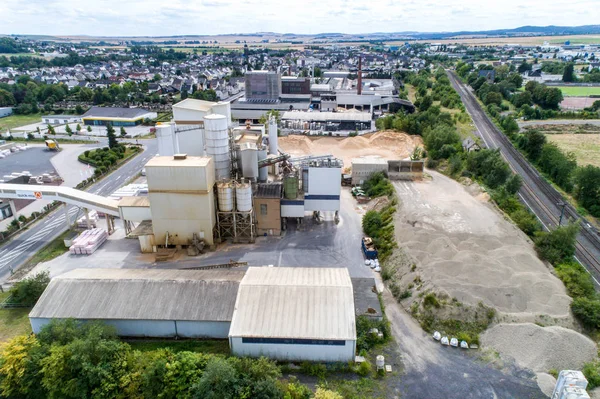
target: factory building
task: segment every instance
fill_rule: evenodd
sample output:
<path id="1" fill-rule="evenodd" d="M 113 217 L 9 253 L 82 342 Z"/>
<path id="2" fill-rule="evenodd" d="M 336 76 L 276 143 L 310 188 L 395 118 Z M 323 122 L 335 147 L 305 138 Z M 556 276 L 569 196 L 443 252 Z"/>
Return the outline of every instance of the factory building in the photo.
<path id="1" fill-rule="evenodd" d="M 209 245 L 213 245 L 213 229 L 216 223 L 215 212 L 215 200 L 213 187 L 215 183 L 215 163 L 211 157 L 193 157 L 182 154 L 173 156 L 158 156 L 151 159 L 145 166 L 148 184 L 148 195 L 150 202 L 154 240 L 157 245 L 187 245 L 192 241 L 194 234 Z"/>
<path id="2" fill-rule="evenodd" d="M 283 190 L 283 184 L 279 182 L 277 183 L 268 183 L 258 184 L 256 192 L 254 196 L 254 204 L 256 211 L 257 231 L 257 235 L 280 235 L 282 226 L 281 215 L 281 202 Z"/>
<path id="3" fill-rule="evenodd" d="M 390 180 L 410 180 L 421 179 L 424 171 L 424 161 L 420 160 L 388 160 L 376 156 L 355 158 L 351 160 L 352 175 L 352 185 L 361 185 L 373 174 L 379 172 L 384 172 Z"/>
<path id="4" fill-rule="evenodd" d="M 255 71 L 250 71 L 245 73 L 245 99 L 252 101 L 256 100 L 261 101 L 272 101 L 274 102 L 278 100 L 281 93 L 281 75 L 276 72 L 264 70 L 259 70 Z"/>
<path id="5" fill-rule="evenodd" d="M 105 126 L 109 124 L 115 127 L 129 127 L 139 125 L 146 120 L 157 119 L 157 114 L 158 113 L 139 108 L 100 107 L 94 106 L 83 115 L 82 114 L 81 119 L 86 126 Z"/>
<path id="6" fill-rule="evenodd" d="M 75 319 L 81 321 L 99 320 L 116 328 L 118 336 L 132 337 L 227 338 L 229 331 L 239 284 L 244 275 L 244 271 L 230 270 L 179 270 L 157 269 L 76 269 L 53 278 L 29 315 L 33 332 L 37 334 L 41 328 L 53 319 Z"/>
<path id="7" fill-rule="evenodd" d="M 370 130 L 372 126 L 372 119 L 370 113 L 360 112 L 323 112 L 289 111 L 283 113 L 281 119 L 282 128 L 294 130 L 332 131 L 345 130 L 357 131 Z"/>
<path id="8" fill-rule="evenodd" d="M 356 352 L 356 338 L 355 315 L 352 284 L 347 268 L 294 268 L 250 267 L 240 284 L 229 334 L 229 340 L 232 353 L 238 356 L 249 356 L 253 357 L 266 356 L 273 359 L 336 362 L 348 362 L 354 360 Z"/>

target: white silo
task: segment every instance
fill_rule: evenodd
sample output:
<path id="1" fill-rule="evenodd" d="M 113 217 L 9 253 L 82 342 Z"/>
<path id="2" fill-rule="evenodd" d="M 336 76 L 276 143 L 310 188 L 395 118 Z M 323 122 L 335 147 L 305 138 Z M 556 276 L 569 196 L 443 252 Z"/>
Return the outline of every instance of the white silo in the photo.
<path id="1" fill-rule="evenodd" d="M 156 124 L 156 133 L 158 148 L 158 154 L 162 156 L 172 156 L 176 153 L 178 153 L 178 149 L 176 147 L 176 140 L 174 136 L 174 125 L 167 123 Z"/>
<path id="2" fill-rule="evenodd" d="M 266 182 L 268 179 L 268 167 L 261 167 L 263 168 L 259 168 L 258 175 L 258 180 L 261 182 Z M 264 146 L 259 148 L 258 153 L 258 161 L 262 160 L 267 159 L 267 150 L 266 146 Z"/>
<path id="3" fill-rule="evenodd" d="M 204 145 L 204 130 L 201 125 L 184 125 L 182 124 L 175 127 L 174 136 L 175 142 L 178 149 L 178 153 L 184 153 L 190 156 L 205 156 Z"/>
<path id="4" fill-rule="evenodd" d="M 278 155 L 278 130 L 276 118 L 272 117 L 269 120 L 268 128 L 269 148 L 269 153 L 271 154 Z"/>
<path id="5" fill-rule="evenodd" d="M 223 115 L 225 116 L 227 120 L 227 124 L 229 127 L 233 126 L 232 118 L 231 113 L 231 109 L 230 102 L 222 101 L 220 101 L 212 106 L 212 111 L 214 114 Z"/>
<path id="6" fill-rule="evenodd" d="M 238 212 L 248 212 L 252 210 L 252 188 L 250 183 L 243 180 L 236 185 L 236 203 Z"/>
<path id="7" fill-rule="evenodd" d="M 226 117 L 223 115 L 211 114 L 204 117 L 205 134 L 206 144 L 206 150 L 207 156 L 213 158 L 215 165 L 215 177 L 218 179 L 225 179 L 230 177 L 230 172 L 231 168 L 229 146 L 229 137 Z"/>
<path id="8" fill-rule="evenodd" d="M 233 203 L 233 193 L 234 187 L 231 181 L 222 181 L 217 184 L 218 201 L 218 205 L 219 211 L 224 212 L 232 212 L 234 204 Z"/>

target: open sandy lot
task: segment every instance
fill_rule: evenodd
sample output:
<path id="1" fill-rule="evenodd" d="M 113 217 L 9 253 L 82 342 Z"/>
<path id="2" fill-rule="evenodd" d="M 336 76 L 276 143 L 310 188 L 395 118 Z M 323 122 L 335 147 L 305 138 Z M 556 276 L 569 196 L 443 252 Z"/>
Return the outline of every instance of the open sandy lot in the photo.
<path id="1" fill-rule="evenodd" d="M 508 221 L 487 202 L 487 194 L 481 192 L 476 184 L 467 189 L 458 183 L 436 172 L 431 172 L 432 180 L 420 182 L 394 182 L 401 205 L 396 215 L 396 237 L 398 242 L 417 263 L 416 272 L 425 283 L 422 290 L 430 289 L 457 299 L 463 303 L 475 306 L 480 302 L 497 310 L 499 314 L 511 320 L 534 321 L 536 316 L 544 314 L 570 323 L 569 305 L 572 299 L 567 296 L 563 285 L 537 257 L 532 245 L 518 228 Z"/>
<path id="2" fill-rule="evenodd" d="M 350 166 L 352 158 L 363 156 L 379 156 L 386 159 L 403 159 L 409 157 L 416 146 L 423 147 L 421 136 L 413 136 L 392 131 L 382 131 L 380 132 L 353 137 L 344 138 L 332 137 L 314 137 L 295 135 L 279 138 L 279 145 L 283 151 L 293 156 L 331 154 L 338 158 L 343 160 L 345 166 Z"/>

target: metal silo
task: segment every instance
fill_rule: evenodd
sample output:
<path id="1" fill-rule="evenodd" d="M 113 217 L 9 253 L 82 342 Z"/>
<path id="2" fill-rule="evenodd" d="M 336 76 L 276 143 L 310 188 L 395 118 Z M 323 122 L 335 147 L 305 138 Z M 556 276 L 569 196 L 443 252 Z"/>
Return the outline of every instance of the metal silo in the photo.
<path id="1" fill-rule="evenodd" d="M 268 167 L 261 167 L 263 168 L 259 168 L 259 173 L 258 180 L 261 182 L 266 182 L 268 179 Z M 262 160 L 267 159 L 267 147 L 263 147 L 258 150 L 258 161 Z"/>
<path id="2" fill-rule="evenodd" d="M 252 210 L 252 188 L 250 183 L 243 180 L 236 185 L 236 196 L 237 212 L 248 212 Z"/>
<path id="3" fill-rule="evenodd" d="M 228 127 L 226 116 L 215 114 L 204 116 L 206 144 L 206 151 L 207 155 L 214 159 L 215 167 L 215 177 L 218 179 L 230 178 L 231 169 Z"/>
<path id="4" fill-rule="evenodd" d="M 217 184 L 218 201 L 219 212 L 229 212 L 233 211 L 234 204 L 233 195 L 234 186 L 233 186 L 232 182 L 228 181 L 224 181 Z"/>

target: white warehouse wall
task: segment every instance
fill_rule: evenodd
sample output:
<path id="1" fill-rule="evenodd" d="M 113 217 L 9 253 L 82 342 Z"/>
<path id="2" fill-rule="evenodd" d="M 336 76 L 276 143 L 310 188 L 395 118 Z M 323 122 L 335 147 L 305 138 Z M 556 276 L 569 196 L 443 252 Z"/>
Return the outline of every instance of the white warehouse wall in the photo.
<path id="1" fill-rule="evenodd" d="M 107 319 L 102 321 L 108 325 L 115 327 L 119 336 L 132 337 L 175 337 L 177 332 L 177 337 L 192 338 L 210 338 L 227 339 L 231 322 L 191 321 L 153 320 L 117 320 Z M 30 318 L 32 329 L 35 334 L 39 333 L 42 327 L 49 323 L 52 319 L 44 318 Z M 82 322 L 87 322 L 91 320 L 78 320 Z"/>
<path id="2" fill-rule="evenodd" d="M 343 362 L 354 361 L 355 355 L 355 341 L 351 340 L 347 340 L 345 346 L 312 345 L 290 344 L 269 344 L 243 343 L 241 337 L 230 337 L 230 347 L 234 355 L 242 357 L 243 356 L 256 357 L 265 356 L 273 359 L 284 360 L 302 360 L 326 362 Z"/>

